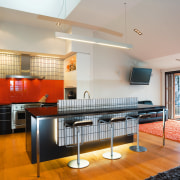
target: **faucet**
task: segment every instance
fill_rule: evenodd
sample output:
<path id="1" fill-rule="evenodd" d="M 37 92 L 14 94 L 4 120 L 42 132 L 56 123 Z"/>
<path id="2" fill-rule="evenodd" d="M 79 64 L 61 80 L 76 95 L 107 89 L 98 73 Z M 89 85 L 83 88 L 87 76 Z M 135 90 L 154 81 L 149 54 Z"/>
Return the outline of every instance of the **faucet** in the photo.
<path id="1" fill-rule="evenodd" d="M 90 95 L 89 91 L 86 90 L 84 93 L 84 100 L 85 98 L 86 93 L 88 93 L 88 97 L 90 100 Z"/>

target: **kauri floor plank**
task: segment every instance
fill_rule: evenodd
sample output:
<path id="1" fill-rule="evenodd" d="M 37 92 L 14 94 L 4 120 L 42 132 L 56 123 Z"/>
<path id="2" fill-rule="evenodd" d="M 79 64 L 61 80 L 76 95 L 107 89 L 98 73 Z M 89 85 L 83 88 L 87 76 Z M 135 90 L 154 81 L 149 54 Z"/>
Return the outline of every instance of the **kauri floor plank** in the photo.
<path id="1" fill-rule="evenodd" d="M 166 144 L 164 148 L 162 145 L 162 138 L 144 133 L 140 133 L 140 144 L 147 147 L 148 151 L 140 153 L 129 151 L 129 147 L 133 143 L 115 147 L 114 150 L 119 152 L 122 154 L 122 158 L 118 160 L 109 160 L 103 159 L 102 154 L 110 149 L 105 149 L 88 153 L 83 154 L 80 156 L 90 162 L 90 166 L 86 168 L 82 169 L 72 169 L 67 166 L 67 163 L 71 160 L 76 158 L 76 156 L 73 156 L 49 161 L 41 163 L 41 168 L 40 170 L 41 174 L 40 178 L 36 178 L 36 164 L 31 164 L 31 163 L 26 153 L 25 144 L 25 133 L 16 133 L 14 134 L 4 135 L 0 135 L 0 179 L 3 180 L 47 180 L 104 180 L 108 179 L 119 180 L 142 180 L 148 177 L 177 166 L 180 164 L 180 143 L 170 140 L 166 140 Z"/>

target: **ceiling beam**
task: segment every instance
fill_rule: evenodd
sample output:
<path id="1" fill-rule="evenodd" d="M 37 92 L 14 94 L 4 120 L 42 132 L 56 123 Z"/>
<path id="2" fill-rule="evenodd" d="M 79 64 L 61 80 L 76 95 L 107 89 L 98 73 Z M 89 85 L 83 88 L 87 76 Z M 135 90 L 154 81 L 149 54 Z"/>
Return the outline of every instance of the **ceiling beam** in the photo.
<path id="1" fill-rule="evenodd" d="M 60 22 L 60 23 L 69 25 L 78 27 L 83 28 L 90 29 L 96 31 L 98 31 L 109 34 L 120 37 L 124 36 L 123 35 L 122 33 L 108 29 L 101 27 L 92 25 L 79 22 L 68 20 L 57 18 L 55 18 L 47 16 L 38 15 L 38 19 L 49 21 L 54 22 Z"/>

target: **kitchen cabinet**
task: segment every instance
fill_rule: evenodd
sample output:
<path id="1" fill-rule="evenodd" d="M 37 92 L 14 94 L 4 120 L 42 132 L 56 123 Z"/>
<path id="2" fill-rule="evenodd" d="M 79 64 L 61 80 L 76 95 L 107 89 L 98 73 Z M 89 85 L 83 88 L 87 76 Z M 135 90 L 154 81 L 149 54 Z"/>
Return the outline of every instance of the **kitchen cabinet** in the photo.
<path id="1" fill-rule="evenodd" d="M 83 96 L 85 91 L 89 91 L 90 92 L 91 70 L 90 54 L 78 53 L 75 54 L 77 55 L 74 55 L 66 59 L 65 58 L 64 67 L 64 86 L 65 90 L 64 97 L 66 100 L 69 90 L 72 91 L 76 93 L 76 95 L 75 95 L 77 99 L 83 99 Z"/>
<path id="2" fill-rule="evenodd" d="M 76 55 L 74 55 L 70 57 L 66 59 L 65 58 L 64 65 L 64 87 L 67 88 L 73 88 L 77 87 L 77 78 L 76 63 Z"/>
<path id="3" fill-rule="evenodd" d="M 10 134 L 12 132 L 11 129 L 11 105 L 0 105 L 0 134 Z"/>
<path id="4" fill-rule="evenodd" d="M 76 54 L 77 60 L 77 99 L 83 99 L 84 97 L 84 92 L 87 91 L 88 91 L 92 99 L 91 88 L 91 83 L 90 85 L 91 79 L 91 67 L 90 54 L 78 53 Z"/>

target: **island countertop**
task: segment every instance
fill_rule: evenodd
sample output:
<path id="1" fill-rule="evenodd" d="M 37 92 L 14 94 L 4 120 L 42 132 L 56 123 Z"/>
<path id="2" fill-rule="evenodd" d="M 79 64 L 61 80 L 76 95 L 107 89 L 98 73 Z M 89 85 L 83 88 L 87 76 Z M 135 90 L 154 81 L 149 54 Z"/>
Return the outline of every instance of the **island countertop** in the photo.
<path id="1" fill-rule="evenodd" d="M 142 112 L 158 111 L 161 110 L 163 111 L 163 146 L 165 143 L 165 123 L 164 112 L 165 106 L 160 105 L 156 105 L 134 104 L 135 105 L 127 104 L 122 105 L 120 104 L 104 103 L 93 106 L 85 103 L 79 104 L 77 103 L 75 107 L 71 104 L 64 104 L 62 103 L 55 107 L 46 107 L 26 108 L 26 150 L 29 157 L 32 163 L 37 162 L 37 176 L 40 177 L 40 162 L 73 155 L 77 154 L 76 146 L 72 146 L 74 137 L 73 130 L 74 129 L 63 126 L 65 121 L 69 121 L 73 119 L 80 120 L 83 118 L 89 118 L 93 121 L 93 125 L 83 134 L 84 142 L 81 146 L 81 153 L 89 152 L 95 150 L 109 147 L 109 133 L 107 128 L 104 129 L 104 125 L 98 129 L 98 121 L 100 117 L 113 117 L 118 116 L 122 117 L 127 115 L 132 112 L 136 113 L 141 111 Z M 122 124 L 117 124 L 115 133 L 114 144 L 117 145 L 133 142 L 133 135 L 136 131 L 136 119 L 133 118 L 125 122 L 123 126 L 127 125 L 126 128 L 121 128 L 124 122 L 118 122 Z M 68 148 L 66 144 L 70 146 Z M 66 138 L 66 133 L 68 135 Z"/>
<path id="2" fill-rule="evenodd" d="M 84 114 L 87 115 L 99 113 L 114 113 L 130 111 L 146 111 L 161 110 L 166 107 L 162 105 L 149 105 L 139 104 L 135 106 L 99 106 L 98 108 L 96 107 L 88 107 L 81 109 L 82 108 L 77 109 L 69 108 L 58 108 L 57 106 L 55 107 L 43 107 L 29 108 L 25 109 L 32 114 L 31 115 L 35 117 L 35 118 L 48 117 L 56 117 L 58 116 L 63 117 L 63 116 Z"/>

